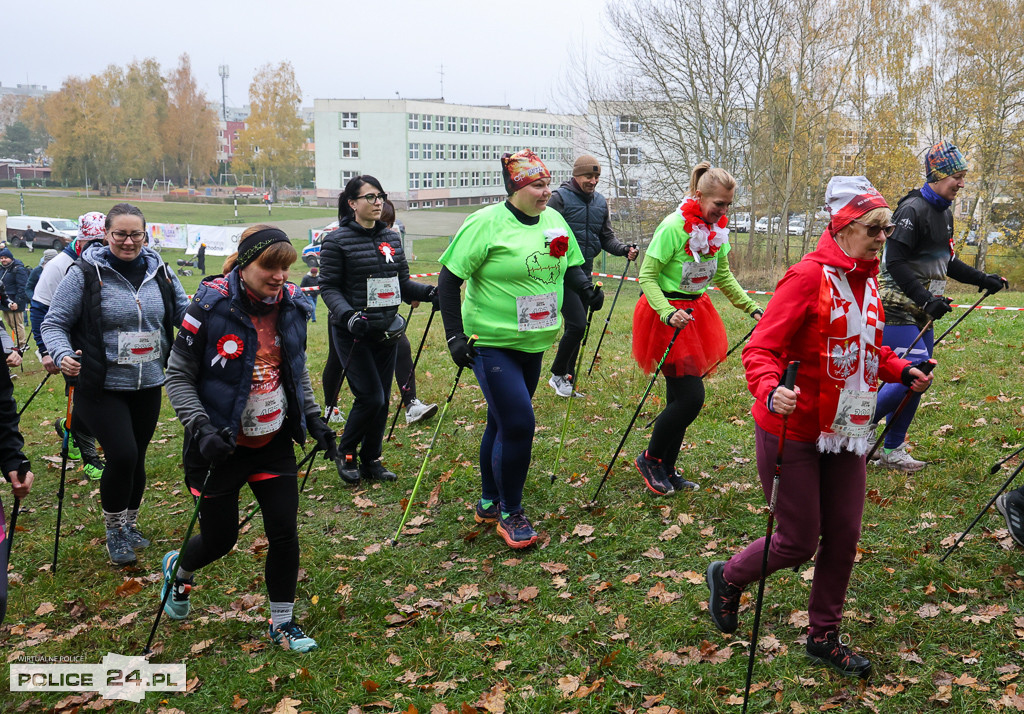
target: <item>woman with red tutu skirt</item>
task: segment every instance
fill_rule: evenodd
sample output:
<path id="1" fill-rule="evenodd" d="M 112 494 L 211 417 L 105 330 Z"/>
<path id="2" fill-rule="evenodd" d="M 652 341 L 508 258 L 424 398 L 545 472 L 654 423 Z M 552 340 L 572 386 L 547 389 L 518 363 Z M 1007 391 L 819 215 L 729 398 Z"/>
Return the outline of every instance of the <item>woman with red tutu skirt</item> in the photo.
<path id="1" fill-rule="evenodd" d="M 652 374 L 665 352 L 677 327 L 683 327 L 662 367 L 667 392 L 666 407 L 657 418 L 649 445 L 633 462 L 649 490 L 659 496 L 698 489 L 698 484 L 684 479 L 675 466 L 687 427 L 695 420 L 706 400 L 702 375 L 724 358 L 728 348 L 725 328 L 706 291 L 714 283 L 736 308 L 758 320 L 763 311 L 743 290 L 731 272 L 728 259 L 729 250 L 727 212 L 734 198 L 736 180 L 726 171 L 703 162 L 693 169 L 687 199 L 657 227 L 640 269 L 639 280 L 643 293 L 635 308 L 633 319 L 633 355 L 645 373 Z"/>

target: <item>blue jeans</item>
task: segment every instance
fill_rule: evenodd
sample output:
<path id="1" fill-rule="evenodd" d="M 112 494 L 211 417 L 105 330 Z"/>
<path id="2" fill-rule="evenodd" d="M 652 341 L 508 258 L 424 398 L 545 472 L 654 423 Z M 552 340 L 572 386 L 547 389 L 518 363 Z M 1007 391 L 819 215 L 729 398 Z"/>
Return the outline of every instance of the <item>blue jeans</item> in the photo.
<path id="1" fill-rule="evenodd" d="M 905 354 L 907 348 L 921 330 L 914 325 L 904 325 L 894 326 L 886 325 L 883 332 L 883 345 L 888 346 L 899 356 L 909 360 L 914 364 L 932 357 L 934 334 L 930 328 L 918 342 L 910 354 Z M 885 438 L 884 447 L 888 449 L 898 448 L 904 441 L 921 399 L 921 394 L 914 392 Z M 879 389 L 876 411 L 875 421 L 879 423 L 884 417 L 888 423 L 909 388 L 900 383 L 887 383 Z"/>
<path id="2" fill-rule="evenodd" d="M 487 402 L 487 424 L 480 446 L 481 490 L 483 499 L 498 502 L 502 512 L 512 513 L 522 510 L 522 495 L 531 459 L 535 422 L 532 400 L 541 372 L 543 353 L 529 353 L 503 348 L 479 347 L 473 370 Z"/>

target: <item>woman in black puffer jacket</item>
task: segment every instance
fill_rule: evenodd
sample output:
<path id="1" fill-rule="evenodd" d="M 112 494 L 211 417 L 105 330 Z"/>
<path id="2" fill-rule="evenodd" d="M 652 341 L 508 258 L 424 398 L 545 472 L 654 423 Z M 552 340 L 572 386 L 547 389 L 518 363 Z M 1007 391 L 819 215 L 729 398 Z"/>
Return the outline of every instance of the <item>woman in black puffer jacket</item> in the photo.
<path id="1" fill-rule="evenodd" d="M 350 179 L 339 198 L 339 228 L 327 235 L 322 244 L 319 281 L 321 296 L 331 313 L 329 332 L 332 345 L 345 369 L 354 402 L 339 443 L 337 463 L 340 477 L 348 483 L 357 483 L 361 479 L 394 481 L 397 477 L 380 463 L 397 350 L 397 337 L 406 328 L 398 310 L 400 302 L 437 301 L 436 287 L 411 281 L 400 238 L 379 219 L 386 195 L 378 180 L 367 174 Z"/>

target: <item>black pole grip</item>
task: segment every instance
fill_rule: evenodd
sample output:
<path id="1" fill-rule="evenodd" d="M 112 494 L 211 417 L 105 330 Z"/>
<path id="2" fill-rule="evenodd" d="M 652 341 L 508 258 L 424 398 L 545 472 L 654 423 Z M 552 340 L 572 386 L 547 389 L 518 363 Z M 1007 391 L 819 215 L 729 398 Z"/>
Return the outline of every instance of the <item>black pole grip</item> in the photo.
<path id="1" fill-rule="evenodd" d="M 915 366 L 918 369 L 926 375 L 929 375 L 937 365 L 937 361 L 934 359 L 929 359 L 926 361 Z"/>
<path id="2" fill-rule="evenodd" d="M 782 376 L 781 385 L 790 390 L 793 390 L 795 385 L 795 381 L 800 363 L 800 361 L 791 361 L 787 366 Z"/>

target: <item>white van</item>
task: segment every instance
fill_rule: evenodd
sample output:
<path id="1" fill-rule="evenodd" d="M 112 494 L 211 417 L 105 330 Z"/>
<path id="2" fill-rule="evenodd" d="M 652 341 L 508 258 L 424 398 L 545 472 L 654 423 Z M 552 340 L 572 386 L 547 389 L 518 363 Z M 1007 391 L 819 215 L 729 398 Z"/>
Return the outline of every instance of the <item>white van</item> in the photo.
<path id="1" fill-rule="evenodd" d="M 34 246 L 41 249 L 50 248 L 61 250 L 77 237 L 78 225 L 76 221 L 68 219 L 31 216 L 7 216 L 7 241 L 15 245 L 24 247 L 26 245 L 23 236 L 24 232 L 30 227 L 35 231 Z"/>

